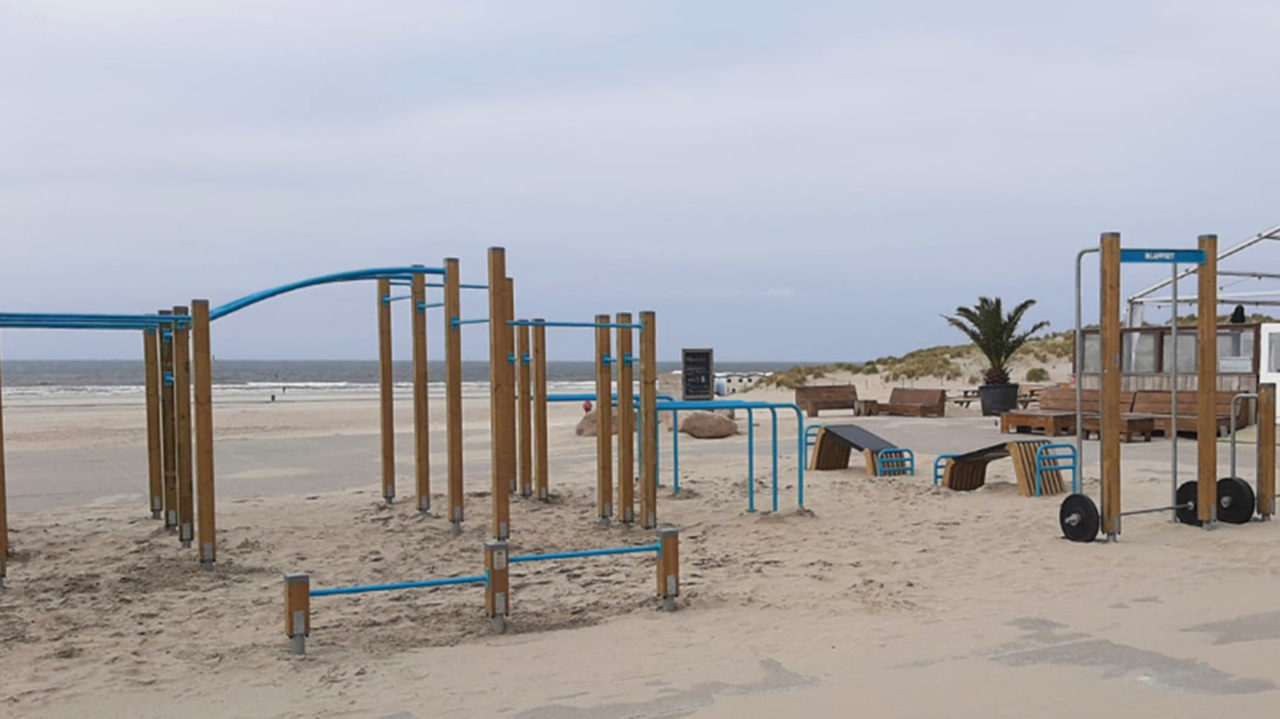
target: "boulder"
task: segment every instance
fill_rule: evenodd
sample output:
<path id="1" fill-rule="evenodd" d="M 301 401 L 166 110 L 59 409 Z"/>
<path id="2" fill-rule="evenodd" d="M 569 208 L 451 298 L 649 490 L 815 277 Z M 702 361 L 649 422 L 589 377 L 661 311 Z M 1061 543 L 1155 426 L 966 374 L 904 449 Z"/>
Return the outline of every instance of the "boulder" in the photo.
<path id="1" fill-rule="evenodd" d="M 734 420 L 721 414 L 705 411 L 694 411 L 680 416 L 679 427 L 680 431 L 695 438 L 706 439 L 714 439 L 728 437 L 737 434 L 737 425 Z"/>
<path id="2" fill-rule="evenodd" d="M 597 435 L 597 415 L 598 407 L 585 414 L 574 429 L 577 436 L 588 436 L 593 437 Z M 611 434 L 616 435 L 618 432 L 618 415 L 615 407 L 612 413 Z"/>

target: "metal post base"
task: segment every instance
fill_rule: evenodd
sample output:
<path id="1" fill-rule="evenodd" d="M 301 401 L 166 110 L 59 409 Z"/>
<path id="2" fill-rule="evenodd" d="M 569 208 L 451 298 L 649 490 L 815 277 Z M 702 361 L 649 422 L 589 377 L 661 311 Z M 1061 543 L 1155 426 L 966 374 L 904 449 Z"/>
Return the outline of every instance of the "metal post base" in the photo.
<path id="1" fill-rule="evenodd" d="M 599 517 L 597 522 L 598 526 L 604 528 L 608 528 L 611 524 L 611 519 L 608 515 Z"/>
<path id="2" fill-rule="evenodd" d="M 298 656 L 302 656 L 305 655 L 305 648 L 306 636 L 300 634 L 291 637 L 291 654 Z"/>
<path id="3" fill-rule="evenodd" d="M 663 598 L 663 607 L 664 611 L 671 612 L 676 611 L 676 598 L 669 596 Z"/>
<path id="4" fill-rule="evenodd" d="M 163 512 L 160 510 L 152 510 L 151 517 L 154 520 L 159 520 L 162 518 Z"/>
<path id="5" fill-rule="evenodd" d="M 545 490 L 540 490 L 538 499 L 544 502 L 549 501 L 549 493 Z"/>
<path id="6" fill-rule="evenodd" d="M 490 618 L 491 629 L 494 634 L 501 634 L 505 633 L 506 627 L 506 618 L 502 615 L 496 615 Z"/>
<path id="7" fill-rule="evenodd" d="M 455 520 L 451 522 L 452 533 L 455 535 L 460 535 L 462 532 L 462 522 L 459 520 Z"/>

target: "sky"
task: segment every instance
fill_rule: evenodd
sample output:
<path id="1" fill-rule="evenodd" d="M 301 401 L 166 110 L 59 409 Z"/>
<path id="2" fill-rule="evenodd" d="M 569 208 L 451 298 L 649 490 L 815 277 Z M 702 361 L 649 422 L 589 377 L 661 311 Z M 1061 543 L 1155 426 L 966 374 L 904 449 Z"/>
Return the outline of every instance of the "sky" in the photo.
<path id="1" fill-rule="evenodd" d="M 345 269 L 460 260 L 464 281 L 484 282 L 486 247 L 505 246 L 519 316 L 574 320 L 621 311 L 657 311 L 660 358 L 678 359 L 680 347 L 714 347 L 720 360 L 855 361 L 963 339 L 939 317 L 984 295 L 1039 300 L 1027 317 L 1071 328 L 1074 254 L 1113 229 L 1131 246 L 1193 246 L 1197 235 L 1216 232 L 1224 246 L 1280 222 L 1280 95 L 1280 6 L 1272 2 L 843 2 L 337 1 L 0 0 L 0 311 L 138 313 L 206 298 L 214 304 L 301 278 Z M 214 352 L 220 358 L 376 358 L 375 288 L 362 284 L 314 288 L 247 309 L 214 325 Z M 5 330 L 0 337 L 3 358 L 132 358 L 141 352 L 135 334 Z M 558 330 L 548 341 L 552 359 L 591 359 L 590 331 Z M 1126 294 L 1165 276 L 1165 268 L 1126 267 Z M 1229 265 L 1280 271 L 1269 246 Z M 466 358 L 484 358 L 487 332 L 474 325 L 463 340 Z M 395 354 L 409 357 L 407 306 L 398 306 Z M 464 316 L 485 314 L 483 293 L 464 299 Z M 432 355 L 440 357 L 441 316 L 431 317 Z"/>

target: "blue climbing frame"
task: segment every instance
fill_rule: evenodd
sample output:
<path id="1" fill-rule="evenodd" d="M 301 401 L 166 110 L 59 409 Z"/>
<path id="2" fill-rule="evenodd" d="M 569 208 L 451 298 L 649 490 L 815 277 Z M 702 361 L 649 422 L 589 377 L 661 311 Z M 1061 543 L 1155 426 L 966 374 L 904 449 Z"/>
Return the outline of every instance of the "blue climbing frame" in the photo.
<path id="1" fill-rule="evenodd" d="M 1044 472 L 1053 471 L 1070 470 L 1072 478 L 1072 493 L 1079 494 L 1078 457 L 1076 448 L 1073 444 L 1061 443 L 1052 443 L 1037 448 L 1035 459 L 1035 496 L 1042 496 L 1042 476 Z"/>

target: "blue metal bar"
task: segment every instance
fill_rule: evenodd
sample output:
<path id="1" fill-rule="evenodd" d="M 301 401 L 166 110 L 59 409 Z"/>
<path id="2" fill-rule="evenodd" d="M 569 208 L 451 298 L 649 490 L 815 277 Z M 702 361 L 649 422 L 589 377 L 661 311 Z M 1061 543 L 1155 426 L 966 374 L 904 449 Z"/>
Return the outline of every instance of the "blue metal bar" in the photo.
<path id="1" fill-rule="evenodd" d="M 456 329 L 463 325 L 488 323 L 490 318 L 465 319 L 461 319 L 457 317 L 453 317 L 451 320 L 451 326 Z"/>
<path id="2" fill-rule="evenodd" d="M 875 453 L 875 468 L 877 476 L 898 476 L 906 474 L 915 476 L 915 467 L 914 452 L 907 448 L 887 448 Z"/>
<path id="3" fill-rule="evenodd" d="M 374 268 L 329 274 L 306 279 L 251 294 L 229 302 L 210 311 L 210 319 L 215 320 L 268 299 L 290 292 L 309 287 L 326 284 L 375 279 L 409 279 L 418 274 L 445 275 L 445 268 L 434 268 L 418 266 L 402 267 Z"/>
<path id="4" fill-rule="evenodd" d="M 509 326 L 552 327 L 604 328 L 618 328 L 641 329 L 642 325 L 638 323 L 606 323 L 584 322 L 547 321 L 541 320 L 514 320 L 506 322 Z"/>
<path id="5" fill-rule="evenodd" d="M 151 324 L 167 324 L 173 322 L 190 322 L 192 318 L 188 315 L 169 315 L 147 314 L 136 315 L 122 314 L 47 313 L 0 313 L 0 324 L 23 321 L 58 322 L 62 321 L 77 322 L 125 322 Z"/>
<path id="6" fill-rule="evenodd" d="M 1052 443 L 1037 448 L 1035 459 L 1035 496 L 1042 496 L 1042 476 L 1044 472 L 1054 470 L 1065 470 L 1070 469 L 1072 473 L 1072 493 L 1079 493 L 1078 458 L 1075 445 L 1063 443 Z"/>
<path id="7" fill-rule="evenodd" d="M 439 308 L 444 306 L 444 302 L 435 302 L 431 303 L 425 302 L 419 302 L 418 307 L 419 311 L 424 311 L 431 308 Z"/>
<path id="8" fill-rule="evenodd" d="M 944 454 L 936 457 L 934 462 L 933 475 L 933 482 L 934 486 L 938 486 L 943 476 L 947 460 L 960 456 L 956 454 Z"/>
<path id="9" fill-rule="evenodd" d="M 772 419 L 772 510 L 775 514 L 778 510 L 778 459 L 777 436 L 777 416 L 776 409 L 771 407 L 770 410 Z"/>
<path id="10" fill-rule="evenodd" d="M 475 284 L 459 283 L 459 289 L 487 290 L 488 286 L 484 284 Z M 425 287 L 434 288 L 441 288 L 445 287 L 445 283 L 432 283 L 428 282 Z"/>
<path id="11" fill-rule="evenodd" d="M 678 410 L 672 410 L 672 453 L 673 475 L 673 494 L 678 494 L 679 490 L 679 465 L 678 442 L 679 429 L 678 418 Z"/>
<path id="12" fill-rule="evenodd" d="M 753 409 L 747 408 L 748 418 L 748 513 L 755 512 L 754 493 L 754 462 L 755 458 L 754 443 L 754 432 Z"/>
<path id="13" fill-rule="evenodd" d="M 584 550 L 513 556 L 509 557 L 510 563 L 517 563 L 566 559 L 648 552 L 654 552 L 660 550 L 660 542 L 655 544 L 629 547 Z"/>
<path id="14" fill-rule="evenodd" d="M 153 329 L 155 325 L 146 324 L 100 323 L 78 322 L 50 323 L 41 323 L 30 322 L 26 323 L 0 323 L 0 329 L 43 329 L 66 330 L 100 330 L 104 331 L 125 330 L 132 331 Z"/>
<path id="15" fill-rule="evenodd" d="M 389 303 L 390 302 L 412 299 L 412 295 L 402 295 L 400 296 L 384 296 L 384 301 Z"/>
<path id="16" fill-rule="evenodd" d="M 454 585 L 485 583 L 488 579 L 483 575 L 467 576 L 388 584 L 362 585 L 311 590 L 308 596 L 315 597 L 388 591 L 416 588 L 436 587 Z"/>
<path id="17" fill-rule="evenodd" d="M 590 401 L 595 402 L 598 398 L 595 393 L 558 393 L 556 394 L 548 394 L 546 398 L 546 402 L 573 402 Z M 674 398 L 668 395 L 657 395 L 658 401 L 674 401 Z M 634 402 L 638 403 L 640 400 L 640 395 L 636 393 L 633 397 Z M 611 400 L 616 404 L 617 397 L 617 393 L 611 394 Z"/>

